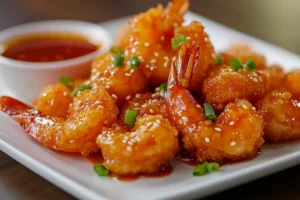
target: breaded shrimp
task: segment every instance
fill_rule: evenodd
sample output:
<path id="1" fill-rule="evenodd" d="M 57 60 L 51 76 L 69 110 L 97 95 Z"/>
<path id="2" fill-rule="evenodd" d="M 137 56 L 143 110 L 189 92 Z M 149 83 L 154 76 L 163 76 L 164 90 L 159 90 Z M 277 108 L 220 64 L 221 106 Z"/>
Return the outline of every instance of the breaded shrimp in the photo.
<path id="1" fill-rule="evenodd" d="M 129 21 L 130 29 L 130 36 L 128 48 L 126 48 L 125 55 L 134 56 L 138 56 L 144 64 L 142 68 L 149 79 L 151 84 L 155 86 L 167 82 L 169 72 L 172 59 L 176 55 L 176 51 L 172 50 L 171 45 L 171 40 L 173 37 L 175 28 L 181 25 L 184 20 L 183 16 L 188 9 L 189 5 L 188 0 L 173 0 L 164 10 L 161 4 L 155 8 L 151 8 L 146 12 L 135 16 Z"/>
<path id="2" fill-rule="evenodd" d="M 300 99 L 300 69 L 297 69 L 292 71 L 288 73 L 287 73 L 284 79 L 284 89 L 291 93 L 292 93 L 292 95 L 298 99 Z"/>
<path id="3" fill-rule="evenodd" d="M 222 111 L 228 103 L 233 102 L 237 99 L 247 99 L 251 101 L 251 102 L 255 102 L 263 97 L 267 92 L 267 86 L 264 80 L 265 76 L 256 70 L 249 70 L 248 68 L 244 68 L 236 71 L 230 66 L 224 65 L 223 66 L 219 66 L 210 71 L 208 77 L 204 81 L 202 88 L 203 95 L 205 100 L 213 105 L 217 110 Z"/>
<path id="4" fill-rule="evenodd" d="M 96 89 L 88 90 L 78 93 L 69 109 L 69 116 L 66 120 L 60 117 L 50 117 L 16 100 L 9 97 L 0 97 L 0 110 L 6 113 L 18 122 L 25 130 L 28 133 L 34 138 L 45 146 L 57 150 L 69 152 L 79 152 L 83 155 L 87 155 L 91 152 L 97 152 L 99 149 L 96 144 L 96 138 L 101 132 L 104 126 L 109 126 L 117 120 L 118 109 L 115 104 L 115 102 L 103 88 L 98 88 Z"/>
<path id="5" fill-rule="evenodd" d="M 101 149 L 105 161 L 104 165 L 112 172 L 118 174 L 130 174 L 151 173 L 159 171 L 160 169 L 170 161 L 179 150 L 178 137 L 178 133 L 176 129 L 170 125 L 169 121 L 161 116 L 160 115 L 150 116 L 146 115 L 142 117 L 138 117 L 135 125 L 130 131 L 128 128 L 118 124 L 114 124 L 112 128 L 104 128 L 101 134 L 97 139 L 97 143 Z"/>
<path id="6" fill-rule="evenodd" d="M 300 101 L 293 98 L 291 93 L 287 92 L 283 92 L 273 91 L 265 96 L 262 100 L 259 101 L 257 105 L 258 109 L 263 113 L 264 121 L 266 125 L 264 129 L 265 134 L 264 136 L 267 141 L 274 142 L 281 142 L 287 140 L 296 139 L 300 139 Z"/>
<path id="7" fill-rule="evenodd" d="M 184 42 L 179 49 L 178 56 L 171 69 L 169 80 L 169 86 L 165 96 L 167 109 L 171 122 L 177 129 L 181 133 L 184 146 L 191 154 L 195 156 L 198 162 L 208 161 L 207 160 L 220 162 L 226 159 L 230 159 L 235 160 L 247 158 L 255 155 L 263 142 L 263 123 L 262 114 L 256 111 L 254 107 L 246 100 L 237 100 L 233 103 L 228 104 L 225 108 L 224 112 L 218 116 L 216 122 L 212 122 L 206 119 L 203 108 L 198 104 L 188 89 L 187 90 L 194 69 L 197 64 L 199 52 L 199 47 L 196 45 L 187 46 Z"/>
<path id="8" fill-rule="evenodd" d="M 34 107 L 46 115 L 52 117 L 59 117 L 66 118 L 67 116 L 67 112 L 69 108 L 69 106 L 72 102 L 73 101 L 72 94 L 73 89 L 70 88 L 61 83 L 57 83 L 55 84 L 51 84 L 46 86 L 42 88 L 42 90 L 39 95 L 33 102 Z M 82 81 L 84 80 L 78 79 L 74 81 L 74 85 L 73 87 L 75 88 L 79 86 L 84 82 Z"/>
<path id="9" fill-rule="evenodd" d="M 128 60 L 126 56 L 125 60 L 124 65 L 120 67 L 113 65 L 112 60 L 114 55 L 111 52 L 106 54 L 98 57 L 93 63 L 91 77 L 90 79 L 92 87 L 100 87 L 102 86 L 106 88 L 107 92 L 117 99 L 117 104 L 119 105 L 123 103 L 128 96 L 132 96 L 137 93 L 146 92 L 148 89 L 148 80 L 142 71 L 141 66 L 137 68 L 133 69 L 129 66 L 131 65 L 127 63 Z"/>
<path id="10" fill-rule="evenodd" d="M 160 115 L 167 119 L 168 118 L 168 114 L 167 112 L 165 103 L 164 98 L 156 93 L 152 94 L 153 93 L 145 93 L 143 94 L 136 94 L 135 97 L 126 102 L 122 107 L 120 111 L 120 116 L 119 114 L 120 121 L 124 121 L 126 111 L 129 110 L 138 110 L 138 116 L 151 115 Z"/>
<path id="11" fill-rule="evenodd" d="M 266 60 L 264 56 L 263 55 L 253 51 L 248 45 L 240 43 L 237 43 L 233 44 L 227 49 L 228 50 L 219 54 L 223 57 L 223 63 L 225 64 L 229 64 L 230 61 L 237 58 L 238 59 L 244 64 L 245 62 L 246 64 L 248 60 L 252 59 L 256 64 L 256 68 L 258 69 L 262 69 L 266 68 Z"/>

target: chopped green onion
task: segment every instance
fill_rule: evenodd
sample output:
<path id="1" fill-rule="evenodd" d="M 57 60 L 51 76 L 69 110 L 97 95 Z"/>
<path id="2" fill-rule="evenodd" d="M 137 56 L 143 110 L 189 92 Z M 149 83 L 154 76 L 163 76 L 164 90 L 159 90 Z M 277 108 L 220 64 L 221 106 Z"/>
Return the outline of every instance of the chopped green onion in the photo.
<path id="1" fill-rule="evenodd" d="M 235 60 L 231 60 L 229 63 L 234 69 L 235 71 L 239 71 L 238 70 L 243 68 L 243 66 L 240 61 L 239 59 L 233 59 Z"/>
<path id="2" fill-rule="evenodd" d="M 91 86 L 89 85 L 83 85 L 85 86 L 81 86 L 77 88 L 72 92 L 72 96 L 75 97 L 79 91 L 80 92 L 81 92 L 87 89 L 91 89 Z"/>
<path id="3" fill-rule="evenodd" d="M 159 87 L 159 91 L 167 92 L 165 91 L 167 91 L 167 87 L 168 87 L 167 83 L 163 83 L 165 84 L 161 84 Z"/>
<path id="4" fill-rule="evenodd" d="M 202 163 L 202 164 L 195 167 L 193 171 L 193 175 L 196 176 L 200 176 L 204 175 L 208 173 L 207 168 L 208 162 L 206 162 Z"/>
<path id="5" fill-rule="evenodd" d="M 214 162 L 212 163 L 210 163 L 207 165 L 207 169 L 209 173 L 213 172 L 218 171 L 220 167 L 218 163 Z"/>
<path id="6" fill-rule="evenodd" d="M 204 103 L 204 107 L 206 116 L 207 119 L 211 121 L 215 121 L 216 119 L 216 115 L 211 105 L 212 104 L 206 103 Z"/>
<path id="7" fill-rule="evenodd" d="M 115 46 L 111 48 L 110 51 L 111 53 L 116 54 L 124 54 L 124 49 L 121 47 L 117 47 Z"/>
<path id="8" fill-rule="evenodd" d="M 217 56 L 215 60 L 216 65 L 221 65 L 223 61 L 223 57 L 221 56 Z"/>
<path id="9" fill-rule="evenodd" d="M 178 50 L 179 47 L 181 43 L 185 42 L 186 40 L 186 36 L 181 34 L 179 35 L 178 35 L 172 38 L 171 42 L 172 46 L 173 51 L 174 50 Z"/>
<path id="10" fill-rule="evenodd" d="M 120 54 L 116 54 L 113 59 L 113 65 L 116 66 L 120 67 L 123 66 L 124 62 L 124 56 Z"/>
<path id="11" fill-rule="evenodd" d="M 247 61 L 249 62 L 246 63 L 246 65 L 250 70 L 254 70 L 256 66 L 256 63 L 251 59 Z"/>
<path id="12" fill-rule="evenodd" d="M 133 69 L 138 67 L 140 65 L 140 61 L 138 57 L 136 56 L 134 56 L 129 59 L 129 60 L 131 64 L 131 68 L 133 68 Z"/>
<path id="13" fill-rule="evenodd" d="M 95 172 L 100 176 L 108 176 L 109 174 L 109 170 L 102 164 L 97 164 L 93 166 Z"/>
<path id="14" fill-rule="evenodd" d="M 193 171 L 193 175 L 196 176 L 200 176 L 210 173 L 218 171 L 220 167 L 218 163 L 214 162 L 211 163 L 205 162 L 195 167 Z"/>
<path id="15" fill-rule="evenodd" d="M 125 115 L 124 124 L 131 126 L 134 126 L 136 121 L 136 119 L 138 112 L 137 110 L 127 110 Z"/>
<path id="16" fill-rule="evenodd" d="M 74 84 L 74 80 L 70 77 L 65 76 L 60 78 L 60 83 L 64 84 L 66 86 L 71 89 L 73 88 Z"/>

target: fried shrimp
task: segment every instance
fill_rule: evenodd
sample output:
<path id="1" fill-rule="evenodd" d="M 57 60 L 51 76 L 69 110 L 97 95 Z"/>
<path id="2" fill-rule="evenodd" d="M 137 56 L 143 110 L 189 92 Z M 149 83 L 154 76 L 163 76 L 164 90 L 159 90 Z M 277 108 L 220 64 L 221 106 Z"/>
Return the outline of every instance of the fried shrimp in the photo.
<path id="1" fill-rule="evenodd" d="M 149 93 L 146 93 L 142 94 L 136 94 L 135 97 L 126 102 L 122 107 L 120 111 L 120 121 L 124 121 L 126 111 L 129 110 L 138 110 L 138 116 L 151 115 L 160 115 L 164 117 L 164 118 L 168 118 L 168 114 L 166 108 L 164 99 L 160 94 L 154 93 L 155 94 Z"/>
<path id="2" fill-rule="evenodd" d="M 50 117 L 20 102 L 9 97 L 0 97 L 0 109 L 17 121 L 25 130 L 28 133 L 34 138 L 45 146 L 57 150 L 69 152 L 79 152 L 84 155 L 87 155 L 91 152 L 97 152 L 99 150 L 96 144 L 96 138 L 101 132 L 104 126 L 109 126 L 117 120 L 118 109 L 115 104 L 115 102 L 103 88 L 98 88 L 96 89 L 88 90 L 78 93 L 68 111 L 69 115 L 67 119 L 59 117 Z"/>
<path id="3" fill-rule="evenodd" d="M 90 79 L 92 87 L 99 87 L 103 86 L 107 91 L 113 97 L 117 99 L 117 104 L 120 105 L 125 101 L 128 96 L 132 96 L 137 93 L 146 92 L 148 89 L 148 80 L 140 67 L 133 69 L 131 68 L 127 58 L 125 58 L 125 63 L 121 66 L 114 66 L 112 62 L 114 54 L 110 53 L 106 54 L 98 57 L 94 62 L 92 68 L 91 78 Z"/>
<path id="4" fill-rule="evenodd" d="M 105 161 L 104 165 L 112 172 L 118 174 L 129 174 L 152 173 L 158 171 L 172 159 L 179 150 L 178 137 L 178 133 L 176 129 L 172 127 L 168 120 L 159 115 L 151 116 L 146 115 L 142 117 L 138 117 L 135 125 L 131 130 L 127 127 L 118 124 L 114 124 L 112 128 L 104 128 L 101 135 L 97 139 L 97 143 L 101 149 Z"/>
<path id="5" fill-rule="evenodd" d="M 237 99 L 248 99 L 251 101 L 256 101 L 261 98 L 267 93 L 267 89 L 264 83 L 264 76 L 254 70 L 249 70 L 248 68 L 244 68 L 236 71 L 230 66 L 223 65 L 225 66 L 217 67 L 209 72 L 209 75 L 204 81 L 202 88 L 203 95 L 206 101 L 210 103 L 218 110 L 223 110 L 228 103 L 233 102 Z"/>
<path id="6" fill-rule="evenodd" d="M 73 90 L 61 83 L 57 83 L 55 84 L 51 84 L 46 86 L 42 88 L 42 90 L 39 95 L 33 102 L 34 107 L 46 115 L 52 117 L 59 117 L 66 118 L 69 107 L 73 100 L 72 96 L 72 92 Z M 79 79 L 78 79 L 74 81 L 74 88 L 78 87 L 79 86 L 83 83 L 83 80 Z"/>
<path id="7" fill-rule="evenodd" d="M 283 92 L 273 91 L 265 96 L 262 100 L 259 101 L 257 105 L 258 109 L 263 113 L 264 121 L 266 125 L 264 129 L 265 134 L 264 136 L 267 141 L 274 142 L 281 142 L 287 140 L 296 139 L 300 139 L 300 102 L 293 98 L 291 93 L 287 92 Z"/>
<path id="8" fill-rule="evenodd" d="M 262 115 L 246 100 L 237 100 L 233 103 L 228 104 L 225 109 L 217 118 L 215 122 L 207 120 L 203 109 L 196 101 L 188 89 L 189 83 L 194 69 L 197 64 L 199 52 L 199 47 L 196 45 L 187 46 L 184 42 L 179 49 L 178 56 L 171 69 L 169 80 L 169 86 L 165 96 L 167 109 L 171 121 L 181 134 L 184 146 L 191 154 L 195 156 L 198 162 L 210 160 L 215 161 L 222 161 L 226 159 L 238 160 L 254 156 L 263 142 L 263 122 Z"/>
<path id="9" fill-rule="evenodd" d="M 298 69 L 292 71 L 288 73 L 287 73 L 284 79 L 284 89 L 291 93 L 292 93 L 292 95 L 298 99 L 300 99 L 300 70 Z"/>
<path id="10" fill-rule="evenodd" d="M 151 84 L 155 86 L 167 82 L 169 72 L 172 59 L 176 55 L 176 51 L 172 50 L 171 45 L 171 40 L 173 37 L 175 28 L 181 25 L 183 21 L 183 16 L 188 9 L 189 5 L 188 0 L 173 0 L 164 10 L 161 4 L 154 8 L 150 8 L 147 12 L 137 15 L 131 19 L 129 23 L 130 27 L 130 35 L 128 48 L 126 48 L 125 55 L 134 56 L 138 56 L 139 58 L 144 64 L 142 68 L 144 72 L 149 79 Z"/>
<path id="11" fill-rule="evenodd" d="M 237 44 L 232 44 L 228 49 L 227 51 L 220 53 L 220 54 L 223 58 L 223 60 L 225 64 L 229 64 L 230 61 L 237 58 L 238 59 L 243 63 L 247 63 L 248 60 L 252 59 L 256 64 L 256 68 L 259 69 L 265 69 L 266 67 L 266 60 L 264 56 L 263 55 L 253 51 L 248 45 L 239 43 L 235 43 Z"/>

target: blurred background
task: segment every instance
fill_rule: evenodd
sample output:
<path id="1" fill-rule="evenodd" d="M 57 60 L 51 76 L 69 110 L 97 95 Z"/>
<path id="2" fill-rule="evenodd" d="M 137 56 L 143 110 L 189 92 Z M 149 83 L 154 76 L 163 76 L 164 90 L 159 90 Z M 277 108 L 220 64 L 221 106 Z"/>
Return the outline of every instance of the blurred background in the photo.
<path id="1" fill-rule="evenodd" d="M 300 55 L 300 25 L 299 27 L 300 14 L 299 10 L 300 6 L 300 0 L 190 0 L 192 11 L 230 27 L 262 39 L 269 42 L 289 50 Z M 168 0 L 73 0 L 0 0 L 0 11 L 1 15 L 0 24 L 0 30 L 4 29 L 11 26 L 27 22 L 50 19 L 70 19 L 85 20 L 97 23 L 133 14 L 144 11 L 150 7 L 154 6 L 158 3 L 166 4 Z"/>

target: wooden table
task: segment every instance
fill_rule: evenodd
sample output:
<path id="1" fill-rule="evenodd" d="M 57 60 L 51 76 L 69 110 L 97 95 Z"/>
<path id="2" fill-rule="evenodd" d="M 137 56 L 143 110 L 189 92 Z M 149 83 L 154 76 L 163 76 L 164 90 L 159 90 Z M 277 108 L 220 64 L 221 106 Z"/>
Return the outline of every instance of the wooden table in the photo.
<path id="1" fill-rule="evenodd" d="M 287 1 L 283 0 L 254 0 L 250 1 L 242 0 L 191 0 L 192 7 L 191 10 L 202 15 L 210 18 L 231 27 L 255 36 L 299 54 L 300 54 L 300 27 L 298 22 L 300 18 L 300 13 L 298 9 L 300 5 L 300 1 L 292 0 Z M 159 1 L 145 0 L 141 1 L 131 0 L 124 1 L 120 0 L 101 1 L 91 0 L 79 1 L 81 0 L 67 0 L 63 1 L 59 0 L 34 0 L 20 1 L 2 0 L 0 8 L 1 17 L 0 24 L 0 30 L 13 25 L 31 21 L 49 19 L 63 19 L 67 18 L 99 22 L 132 14 L 142 11 L 155 4 Z M 75 199 L 63 191 L 29 170 L 2 152 L 0 152 L 0 200 L 13 199 L 28 199 L 32 200 L 49 199 Z M 207 200 L 228 198 L 233 199 L 254 199 L 258 200 L 273 199 L 296 199 L 300 200 L 300 165 L 295 167 L 261 179 L 212 196 L 207 198 Z M 161 3 L 166 3 L 166 0 L 162 0 Z"/>

